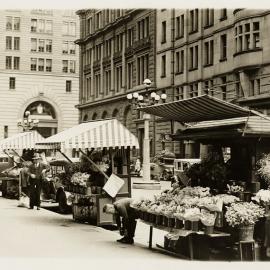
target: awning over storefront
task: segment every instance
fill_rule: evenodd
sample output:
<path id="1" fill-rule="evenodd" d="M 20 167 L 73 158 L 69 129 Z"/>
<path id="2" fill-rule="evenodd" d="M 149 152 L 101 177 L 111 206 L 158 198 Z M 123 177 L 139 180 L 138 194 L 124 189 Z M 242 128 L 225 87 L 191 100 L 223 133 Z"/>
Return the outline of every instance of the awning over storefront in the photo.
<path id="1" fill-rule="evenodd" d="M 43 140 L 44 139 L 37 131 L 33 130 L 34 131 L 31 131 L 19 133 L 7 138 L 0 141 L 0 149 L 3 150 L 13 150 L 34 149 L 36 143 Z"/>
<path id="2" fill-rule="evenodd" d="M 149 106 L 140 108 L 139 110 L 143 111 L 143 112 L 158 116 L 168 120 L 176 120 L 176 121 L 189 123 L 190 122 L 196 122 L 212 120 L 217 120 L 248 116 L 249 115 L 253 115 L 252 111 L 219 99 L 207 95 L 203 95 L 198 97 L 190 98 L 183 100 Z"/>
<path id="3" fill-rule="evenodd" d="M 75 126 L 43 140 L 35 145 L 37 149 L 53 149 L 62 151 L 66 149 L 80 149 L 103 148 L 118 148 L 125 147 L 123 148 L 132 147 L 139 148 L 138 139 L 124 126 L 116 119 L 107 119 L 109 120 L 90 121 L 92 122 L 83 123 Z"/>
<path id="4" fill-rule="evenodd" d="M 193 125 L 183 130 L 179 130 L 176 134 L 173 135 L 173 139 L 177 140 L 182 139 L 202 140 L 205 139 L 218 139 L 223 138 L 229 140 L 230 137 L 248 137 L 246 138 L 255 137 L 270 137 L 270 118 L 257 116 L 251 116 L 249 117 L 242 117 L 222 120 L 208 121 L 203 121 Z"/>

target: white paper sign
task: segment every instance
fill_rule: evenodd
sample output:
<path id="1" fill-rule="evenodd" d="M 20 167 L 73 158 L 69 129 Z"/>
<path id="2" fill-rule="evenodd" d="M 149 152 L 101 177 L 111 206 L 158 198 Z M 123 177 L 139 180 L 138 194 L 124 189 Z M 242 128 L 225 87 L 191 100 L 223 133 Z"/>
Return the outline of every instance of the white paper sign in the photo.
<path id="1" fill-rule="evenodd" d="M 117 175 L 113 174 L 112 174 L 107 181 L 103 188 L 103 190 L 113 198 L 115 197 L 124 184 L 124 180 L 118 177 Z"/>

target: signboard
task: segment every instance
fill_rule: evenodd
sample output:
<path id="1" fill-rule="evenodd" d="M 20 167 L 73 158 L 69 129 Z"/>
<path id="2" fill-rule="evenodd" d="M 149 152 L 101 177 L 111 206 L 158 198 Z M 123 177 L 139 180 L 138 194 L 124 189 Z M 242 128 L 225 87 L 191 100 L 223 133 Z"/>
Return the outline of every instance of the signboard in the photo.
<path id="1" fill-rule="evenodd" d="M 113 198 L 115 197 L 124 184 L 124 180 L 118 177 L 117 175 L 113 174 L 109 177 L 109 178 L 105 185 L 104 184 L 103 190 L 109 195 Z"/>

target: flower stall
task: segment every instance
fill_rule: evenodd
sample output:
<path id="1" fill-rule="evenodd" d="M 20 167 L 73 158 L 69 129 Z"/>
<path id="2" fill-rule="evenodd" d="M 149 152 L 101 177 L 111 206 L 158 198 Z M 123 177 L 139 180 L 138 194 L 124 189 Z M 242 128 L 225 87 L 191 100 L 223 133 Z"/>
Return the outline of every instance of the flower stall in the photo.
<path id="1" fill-rule="evenodd" d="M 40 141 L 44 138 L 35 130 L 31 130 L 33 131 L 22 132 L 14 135 L 10 137 L 4 139 L 0 141 L 0 151 L 2 151 L 10 157 L 14 162 L 14 166 L 7 169 L 1 173 L 0 181 L 2 182 L 2 196 L 9 198 L 18 199 L 21 193 L 22 185 L 20 174 L 21 168 L 23 164 L 24 160 L 18 152 L 22 152 L 24 150 L 33 150 L 35 146 L 35 143 Z M 17 156 L 20 160 L 20 162 L 16 162 L 13 158 Z"/>
<path id="2" fill-rule="evenodd" d="M 35 145 L 37 149 L 58 151 L 67 157 L 69 152 L 76 149 L 80 154 L 80 162 L 76 163 L 71 163 L 65 168 L 65 172 L 62 176 L 62 182 L 64 185 L 64 190 L 70 192 L 71 194 L 73 216 L 74 220 L 99 225 L 104 225 L 113 224 L 112 215 L 107 214 L 102 212 L 103 206 L 107 203 L 111 203 L 121 197 L 131 197 L 130 157 L 130 152 L 132 148 L 138 148 L 138 141 L 136 137 L 116 119 L 101 120 L 86 122 L 78 125 L 47 138 Z M 106 184 L 112 176 L 116 176 L 122 179 L 123 185 L 115 197 L 111 197 L 104 190 Z"/>

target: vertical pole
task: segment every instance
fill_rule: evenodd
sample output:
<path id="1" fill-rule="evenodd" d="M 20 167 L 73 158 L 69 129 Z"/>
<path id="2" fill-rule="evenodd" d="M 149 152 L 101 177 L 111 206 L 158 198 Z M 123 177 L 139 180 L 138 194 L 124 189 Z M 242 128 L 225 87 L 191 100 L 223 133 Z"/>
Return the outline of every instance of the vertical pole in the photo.
<path id="1" fill-rule="evenodd" d="M 144 140 L 143 159 L 143 180 L 145 181 L 149 181 L 150 179 L 150 150 L 149 129 L 149 125 L 150 115 L 145 113 L 143 114 L 144 124 Z"/>
<path id="2" fill-rule="evenodd" d="M 153 231 L 153 226 L 150 225 L 149 238 L 149 249 L 152 249 L 152 245 Z"/>

